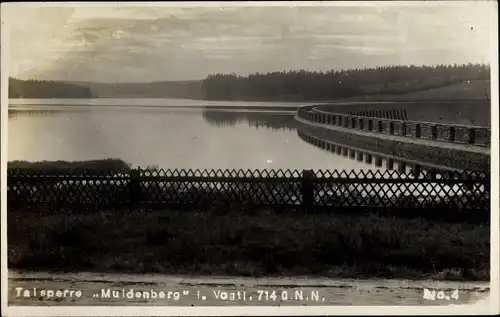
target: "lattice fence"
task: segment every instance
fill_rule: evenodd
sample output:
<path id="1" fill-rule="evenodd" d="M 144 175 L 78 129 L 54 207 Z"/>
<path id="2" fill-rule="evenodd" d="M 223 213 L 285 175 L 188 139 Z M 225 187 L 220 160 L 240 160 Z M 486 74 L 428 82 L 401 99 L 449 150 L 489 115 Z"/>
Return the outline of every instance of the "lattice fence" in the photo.
<path id="1" fill-rule="evenodd" d="M 395 171 L 373 171 L 253 170 L 149 170 L 133 169 L 129 171 L 62 173 L 45 174 L 31 170 L 9 169 L 8 174 L 8 203 L 9 209 L 13 208 L 43 206 L 58 207 L 74 207 L 83 205 L 95 208 L 120 205 L 133 206 L 209 206 L 213 205 L 252 206 L 263 206 L 330 207 L 337 210 L 355 208 L 393 210 L 404 212 L 409 209 L 427 210 L 432 213 L 441 210 L 457 212 L 471 211 L 476 213 L 490 210 L 490 173 L 471 172 L 437 174 L 431 173 L 415 178 L 412 174 Z"/>

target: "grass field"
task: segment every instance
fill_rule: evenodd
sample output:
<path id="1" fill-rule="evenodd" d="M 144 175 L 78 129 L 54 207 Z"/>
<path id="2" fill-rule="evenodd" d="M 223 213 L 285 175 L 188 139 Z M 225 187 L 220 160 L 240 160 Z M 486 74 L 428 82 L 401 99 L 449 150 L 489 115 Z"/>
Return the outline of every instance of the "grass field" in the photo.
<path id="1" fill-rule="evenodd" d="M 343 215 L 284 213 L 276 214 L 270 209 L 251 214 L 225 208 L 206 208 L 194 212 L 137 210 L 94 211 L 84 214 L 72 214 L 69 210 L 49 213 L 45 210 L 8 211 L 8 264 L 10 269 L 77 271 L 190 274 L 207 274 L 252 276 L 301 275 L 339 277 L 377 277 L 418 279 L 425 278 L 456 280 L 489 280 L 489 226 L 483 225 L 441 223 L 418 219 L 406 219 L 366 215 Z"/>
<path id="2" fill-rule="evenodd" d="M 405 95 L 406 98 L 420 100 L 433 100 L 437 99 L 450 100 L 472 100 L 491 99 L 490 80 L 475 80 L 473 81 L 468 81 L 443 87 L 426 90 Z"/>
<path id="3" fill-rule="evenodd" d="M 490 80 L 473 80 L 468 82 L 462 82 L 437 88 L 425 89 L 415 92 L 405 94 L 383 95 L 370 94 L 368 95 L 356 97 L 346 98 L 346 100 L 387 101 L 413 101 L 440 100 L 444 101 L 455 100 L 481 100 L 490 99 L 491 97 Z"/>

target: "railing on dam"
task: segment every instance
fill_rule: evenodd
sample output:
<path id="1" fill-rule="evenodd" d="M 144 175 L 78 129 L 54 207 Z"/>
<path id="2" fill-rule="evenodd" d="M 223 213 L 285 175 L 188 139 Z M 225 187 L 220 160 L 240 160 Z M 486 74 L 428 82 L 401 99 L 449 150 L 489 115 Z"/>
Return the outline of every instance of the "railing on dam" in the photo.
<path id="1" fill-rule="evenodd" d="M 473 217 L 481 215 L 489 219 L 489 174 L 481 172 L 453 172 L 416 178 L 409 173 L 394 171 L 378 171 L 282 170 L 152 170 L 133 169 L 119 172 L 57 173 L 42 173 L 16 169 L 8 171 L 7 202 L 9 210 L 22 210 L 39 207 L 48 209 L 59 208 L 73 210 L 83 206 L 90 209 L 126 206 L 134 208 L 179 206 L 183 207 L 210 208 L 216 205 L 228 208 L 244 209 L 259 206 L 335 207 L 329 210 L 333 212 L 356 208 L 362 212 L 367 208 L 406 214 L 409 209 L 418 211 L 419 216 L 467 215 Z"/>
<path id="2" fill-rule="evenodd" d="M 413 138 L 417 138 L 478 146 L 485 147 L 490 147 L 491 129 L 486 127 L 467 126 L 436 123 L 428 122 L 408 121 L 360 116 L 330 112 L 317 109 L 315 106 L 307 106 L 298 109 L 297 115 L 301 118 L 316 123 L 324 124 L 374 133 L 386 134 Z"/>

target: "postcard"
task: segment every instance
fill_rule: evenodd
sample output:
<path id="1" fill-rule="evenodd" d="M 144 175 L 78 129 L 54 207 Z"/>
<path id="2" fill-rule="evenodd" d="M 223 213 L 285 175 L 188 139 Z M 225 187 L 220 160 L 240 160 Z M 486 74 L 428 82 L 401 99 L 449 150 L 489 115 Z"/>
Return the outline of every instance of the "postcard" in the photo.
<path id="1" fill-rule="evenodd" d="M 492 1 L 298 2 L 200 2 L 2 3 L 1 141 L 2 311 L 8 316 L 138 316 L 488 314 L 499 313 L 498 124 L 498 4 Z"/>

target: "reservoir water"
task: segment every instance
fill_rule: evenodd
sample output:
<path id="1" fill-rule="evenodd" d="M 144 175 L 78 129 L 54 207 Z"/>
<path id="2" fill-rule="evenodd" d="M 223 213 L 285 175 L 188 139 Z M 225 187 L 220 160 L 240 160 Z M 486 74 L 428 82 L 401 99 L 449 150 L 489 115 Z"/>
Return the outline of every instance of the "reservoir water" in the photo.
<path id="1" fill-rule="evenodd" d="M 8 161 L 17 160 L 37 161 L 46 160 L 64 160 L 68 161 L 113 158 L 121 159 L 135 166 L 157 166 L 161 168 L 210 169 L 304 169 L 370 170 L 383 169 L 319 149 L 298 138 L 294 120 L 295 109 L 305 103 L 220 102 L 177 99 L 130 99 L 58 100 L 10 99 L 8 126 Z"/>

